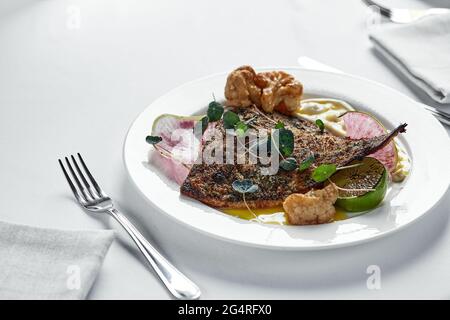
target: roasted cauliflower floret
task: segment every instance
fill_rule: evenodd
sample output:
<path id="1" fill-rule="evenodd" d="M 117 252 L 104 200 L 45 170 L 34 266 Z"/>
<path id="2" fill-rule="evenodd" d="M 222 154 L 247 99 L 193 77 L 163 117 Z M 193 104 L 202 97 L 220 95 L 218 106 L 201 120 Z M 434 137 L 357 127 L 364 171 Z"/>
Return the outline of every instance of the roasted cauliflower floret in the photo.
<path id="1" fill-rule="evenodd" d="M 295 225 L 306 225 L 327 223 L 332 221 L 335 214 L 335 209 L 333 205 L 336 201 L 338 196 L 338 190 L 335 185 L 332 183 L 322 189 L 309 191 L 305 194 L 292 194 L 284 200 L 283 207 L 287 215 L 289 223 Z"/>
<path id="2" fill-rule="evenodd" d="M 255 81 L 256 73 L 250 66 L 243 66 L 230 73 L 227 79 L 225 90 L 225 96 L 229 105 L 233 106 L 242 107 L 246 107 L 250 106 L 254 104 L 258 106 L 260 105 L 261 89 L 255 85 Z"/>
<path id="3" fill-rule="evenodd" d="M 276 110 L 284 113 L 289 114 L 296 110 L 300 106 L 300 102 L 303 92 L 303 87 L 301 83 L 296 80 L 292 75 L 282 71 L 272 71 L 270 72 L 263 72 L 256 75 L 256 85 L 262 89 L 261 100 L 261 106 L 263 110 L 270 113 Z"/>
<path id="4" fill-rule="evenodd" d="M 303 92 L 303 86 L 294 77 L 283 71 L 276 71 L 257 73 L 249 66 L 242 66 L 229 74 L 225 88 L 225 95 L 228 105 L 239 107 L 247 107 L 253 105 L 263 109 L 266 112 L 270 113 L 275 110 L 286 114 L 290 114 L 300 106 L 300 102 Z"/>

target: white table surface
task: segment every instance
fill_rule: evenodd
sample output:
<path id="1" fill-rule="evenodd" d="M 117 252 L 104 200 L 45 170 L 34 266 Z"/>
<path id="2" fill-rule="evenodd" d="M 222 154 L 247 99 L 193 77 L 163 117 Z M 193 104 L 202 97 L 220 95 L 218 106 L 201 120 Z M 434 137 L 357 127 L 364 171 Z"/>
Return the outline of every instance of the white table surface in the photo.
<path id="1" fill-rule="evenodd" d="M 203 298 L 263 298 L 278 299 L 347 298 L 450 298 L 450 233 L 449 222 L 450 192 L 423 220 L 394 235 L 362 245 L 330 251 L 302 252 L 279 252 L 243 247 L 208 238 L 152 211 L 127 180 L 122 160 L 122 144 L 130 123 L 150 102 L 170 89 L 187 81 L 216 72 L 227 71 L 243 64 L 295 66 L 298 56 L 308 56 L 347 72 L 381 82 L 425 103 L 431 103 L 385 65 L 371 48 L 366 29 L 366 8 L 360 0 L 220 1 L 18 0 L 2 0 L 0 4 L 0 220 L 39 226 L 69 229 L 120 228 L 116 223 L 84 214 L 74 202 L 56 161 L 58 157 L 77 152 L 82 153 L 101 184 L 120 206 L 180 269 L 196 281 L 203 291 Z M 89 295 L 90 299 L 168 299 L 169 295 L 143 262 L 126 235 L 120 233 L 109 252 L 96 282 Z M 381 267 L 381 290 L 368 290 L 366 268 L 374 264 Z M 393 1 L 425 7 L 440 1 Z"/>

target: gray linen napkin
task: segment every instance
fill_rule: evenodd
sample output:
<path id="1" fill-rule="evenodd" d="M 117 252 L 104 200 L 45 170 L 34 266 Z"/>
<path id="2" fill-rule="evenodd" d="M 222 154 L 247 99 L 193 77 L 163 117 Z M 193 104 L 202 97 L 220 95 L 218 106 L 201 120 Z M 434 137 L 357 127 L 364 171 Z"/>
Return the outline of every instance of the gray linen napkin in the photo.
<path id="1" fill-rule="evenodd" d="M 84 299 L 89 291 L 97 275 L 106 254 L 114 238 L 114 232 L 109 230 L 87 231 L 69 231 L 40 228 L 0 222 L 0 299 Z"/>
<path id="2" fill-rule="evenodd" d="M 426 17 L 409 24 L 399 25 L 390 25 L 373 31 L 370 36 L 375 48 L 403 74 L 407 78 L 428 94 L 431 98 L 440 103 L 450 103 L 450 14 L 445 14 L 441 15 L 435 15 Z"/>

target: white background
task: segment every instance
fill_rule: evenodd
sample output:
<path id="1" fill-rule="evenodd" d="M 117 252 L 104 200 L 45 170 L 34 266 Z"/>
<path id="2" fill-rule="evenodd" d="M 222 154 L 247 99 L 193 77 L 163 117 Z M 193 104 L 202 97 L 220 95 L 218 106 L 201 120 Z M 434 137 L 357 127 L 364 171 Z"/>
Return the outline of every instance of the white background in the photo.
<path id="1" fill-rule="evenodd" d="M 295 66 L 298 56 L 308 56 L 347 72 L 381 82 L 425 103 L 432 103 L 387 67 L 371 48 L 366 29 L 367 7 L 359 0 L 214 1 L 62 0 L 1 0 L 0 5 L 0 220 L 38 226 L 71 229 L 120 228 L 114 222 L 85 214 L 75 203 L 57 164 L 58 157 L 77 152 L 82 153 L 101 184 L 140 228 L 172 261 L 201 287 L 204 298 L 259 298 L 282 299 L 343 298 L 450 298 L 450 237 L 449 220 L 450 194 L 421 221 L 394 235 L 363 245 L 331 251 L 305 252 L 281 252 L 247 248 L 208 238 L 151 211 L 127 180 L 122 160 L 122 145 L 127 130 L 133 119 L 154 99 L 184 82 L 216 72 L 229 71 L 241 64 Z M 110 249 L 98 278 L 88 298 L 95 299 L 167 299 L 169 295 L 143 262 L 136 250 L 124 234 L 120 234 Z M 381 267 L 381 290 L 368 290 L 366 268 L 373 263 Z M 425 7 L 446 1 L 388 1 L 393 4 Z"/>

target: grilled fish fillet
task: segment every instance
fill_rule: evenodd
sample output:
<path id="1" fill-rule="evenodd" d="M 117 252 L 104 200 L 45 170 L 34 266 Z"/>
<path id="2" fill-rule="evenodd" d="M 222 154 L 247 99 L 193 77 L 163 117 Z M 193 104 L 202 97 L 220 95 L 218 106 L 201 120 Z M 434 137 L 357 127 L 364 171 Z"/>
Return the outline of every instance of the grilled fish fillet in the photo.
<path id="1" fill-rule="evenodd" d="M 282 205 L 284 199 L 292 193 L 305 193 L 312 189 L 320 188 L 324 186 L 312 180 L 311 175 L 313 168 L 321 164 L 334 164 L 338 167 L 343 166 L 356 159 L 362 158 L 374 152 L 388 144 L 399 132 L 404 132 L 406 124 L 401 125 L 391 133 L 373 138 L 353 140 L 348 138 L 335 136 L 325 131 L 322 134 L 316 125 L 308 121 L 294 117 L 286 116 L 276 112 L 272 114 L 265 115 L 254 107 L 235 110 L 243 121 L 253 119 L 252 126 L 269 130 L 274 128 L 274 121 L 282 121 L 294 134 L 295 145 L 292 156 L 300 163 L 313 153 L 315 158 L 314 165 L 302 172 L 296 171 L 285 171 L 281 169 L 274 175 L 262 175 L 260 170 L 261 164 L 194 164 L 180 190 L 182 194 L 200 201 L 210 206 L 218 208 L 246 208 L 242 195 L 232 189 L 232 183 L 236 180 L 249 179 L 259 186 L 259 190 L 254 193 L 245 194 L 247 205 L 252 208 L 268 208 Z M 225 132 L 222 121 L 218 121 L 216 128 Z"/>

